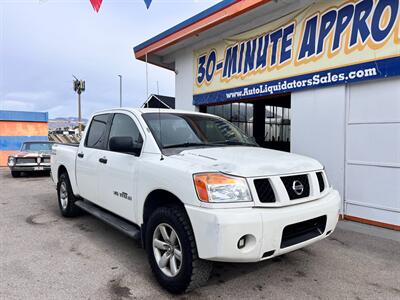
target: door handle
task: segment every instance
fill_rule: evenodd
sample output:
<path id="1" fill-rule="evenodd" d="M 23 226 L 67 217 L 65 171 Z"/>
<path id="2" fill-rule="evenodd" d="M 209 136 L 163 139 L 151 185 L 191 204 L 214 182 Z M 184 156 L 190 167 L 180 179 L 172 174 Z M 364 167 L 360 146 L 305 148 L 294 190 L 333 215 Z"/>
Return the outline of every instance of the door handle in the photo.
<path id="1" fill-rule="evenodd" d="M 84 153 L 82 152 L 78 153 L 77 155 L 79 158 L 83 158 L 84 157 Z"/>
<path id="2" fill-rule="evenodd" d="M 99 162 L 105 164 L 107 164 L 107 158 L 105 157 L 103 157 L 99 159 Z"/>

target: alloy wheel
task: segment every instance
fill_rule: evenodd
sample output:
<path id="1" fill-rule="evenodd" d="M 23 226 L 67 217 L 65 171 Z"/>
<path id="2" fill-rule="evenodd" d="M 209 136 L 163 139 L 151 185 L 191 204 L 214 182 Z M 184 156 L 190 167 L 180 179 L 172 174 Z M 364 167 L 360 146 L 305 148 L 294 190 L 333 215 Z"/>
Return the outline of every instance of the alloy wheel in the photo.
<path id="1" fill-rule="evenodd" d="M 67 208 L 68 204 L 68 195 L 67 186 L 65 182 L 66 181 L 62 181 L 60 187 L 60 200 L 62 209 L 65 210 Z"/>
<path id="2" fill-rule="evenodd" d="M 178 236 L 173 228 L 169 225 L 165 223 L 160 223 L 156 228 L 153 235 L 153 251 L 156 262 L 161 271 L 168 277 L 175 277 L 179 272 L 181 268 L 182 264 L 182 250 L 181 243 Z"/>

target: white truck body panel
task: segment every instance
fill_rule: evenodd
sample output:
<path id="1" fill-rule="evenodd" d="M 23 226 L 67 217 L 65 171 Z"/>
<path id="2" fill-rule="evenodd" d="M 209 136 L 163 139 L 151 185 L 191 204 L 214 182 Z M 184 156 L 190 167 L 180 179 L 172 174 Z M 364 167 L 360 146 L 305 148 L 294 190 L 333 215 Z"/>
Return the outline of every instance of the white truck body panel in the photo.
<path id="1" fill-rule="evenodd" d="M 313 159 L 298 155 L 260 148 L 239 146 L 189 149 L 170 155 L 163 155 L 156 141 L 142 116 L 145 112 L 168 113 L 190 113 L 176 110 L 140 109 L 114 109 L 94 114 L 117 113 L 126 114 L 134 120 L 143 138 L 143 145 L 140 156 L 95 149 L 86 147 L 84 142 L 89 130 L 86 131 L 78 148 L 65 145 L 54 145 L 51 162 L 53 179 L 57 184 L 60 168 L 65 168 L 68 173 L 74 194 L 100 206 L 140 226 L 143 224 L 143 209 L 147 198 L 151 192 L 158 190 L 168 191 L 183 203 L 192 225 L 200 258 L 219 261 L 251 262 L 261 260 L 264 252 L 275 250 L 274 256 L 294 250 L 326 237 L 327 232 L 331 233 L 336 226 L 340 204 L 340 195 L 330 187 L 319 193 L 316 173 L 324 168 L 320 163 Z M 201 202 L 197 195 L 193 179 L 194 173 L 219 172 L 245 178 L 249 186 L 253 201 L 233 203 L 209 203 Z M 283 228 L 287 225 L 323 215 L 327 215 L 326 231 L 318 237 L 281 250 L 280 243 Z M 280 179 L 280 175 L 293 175 L 306 173 L 310 182 L 310 196 L 295 202 L 289 200 L 288 195 Z M 252 180 L 267 177 L 273 184 L 277 199 L 276 203 L 263 203 L 259 200 Z M 255 238 L 254 245 L 249 249 L 238 250 L 236 246 L 238 238 L 249 233 Z M 100 158 L 107 158 L 107 164 L 98 163 Z M 78 153 L 84 154 L 83 158 L 77 157 Z"/>

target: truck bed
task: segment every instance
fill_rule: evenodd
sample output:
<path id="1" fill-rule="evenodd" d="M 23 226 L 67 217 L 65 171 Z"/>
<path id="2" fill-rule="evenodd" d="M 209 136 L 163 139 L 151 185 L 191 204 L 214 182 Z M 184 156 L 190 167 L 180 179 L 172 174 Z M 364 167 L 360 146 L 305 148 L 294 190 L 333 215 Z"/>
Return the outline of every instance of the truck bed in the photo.
<path id="1" fill-rule="evenodd" d="M 76 191 L 76 177 L 75 168 L 78 149 L 79 144 L 54 144 L 51 156 L 51 169 L 52 177 L 54 182 L 58 182 L 58 175 L 59 177 L 58 170 L 61 165 L 67 169 L 70 181 L 74 191 Z"/>

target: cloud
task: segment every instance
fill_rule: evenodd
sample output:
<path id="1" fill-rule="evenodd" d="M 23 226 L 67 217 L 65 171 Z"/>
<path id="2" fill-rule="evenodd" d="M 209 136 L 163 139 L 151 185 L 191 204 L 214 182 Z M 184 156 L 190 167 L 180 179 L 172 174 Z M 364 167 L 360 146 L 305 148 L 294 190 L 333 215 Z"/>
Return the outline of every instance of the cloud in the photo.
<path id="1" fill-rule="evenodd" d="M 87 117 L 96 110 L 119 106 L 119 74 L 123 74 L 123 96 L 124 106 L 139 107 L 146 99 L 145 64 L 134 59 L 133 46 L 142 42 L 217 2 L 218 0 L 193 2 L 189 1 L 172 2 L 166 1 L 155 1 L 148 11 L 140 1 L 104 1 L 102 8 L 98 14 L 93 11 L 89 1 L 35 1 L 0 1 L 0 73 L 2 80 L 0 84 L 0 109 L 15 109 L 48 111 L 51 118 L 65 116 L 76 116 L 77 106 L 76 95 L 72 88 L 72 74 L 86 80 L 86 90 L 82 95 L 82 106 L 83 116 Z M 150 93 L 157 93 L 157 81 L 161 93 L 167 95 L 175 95 L 174 73 L 154 66 L 149 66 L 149 85 Z"/>
<path id="2" fill-rule="evenodd" d="M 12 100 L 2 100 L 0 103 L 0 109 L 3 110 L 9 110 L 28 111 L 32 111 L 36 110 L 35 107 L 36 106 L 32 103 L 28 103 L 24 101 Z"/>

